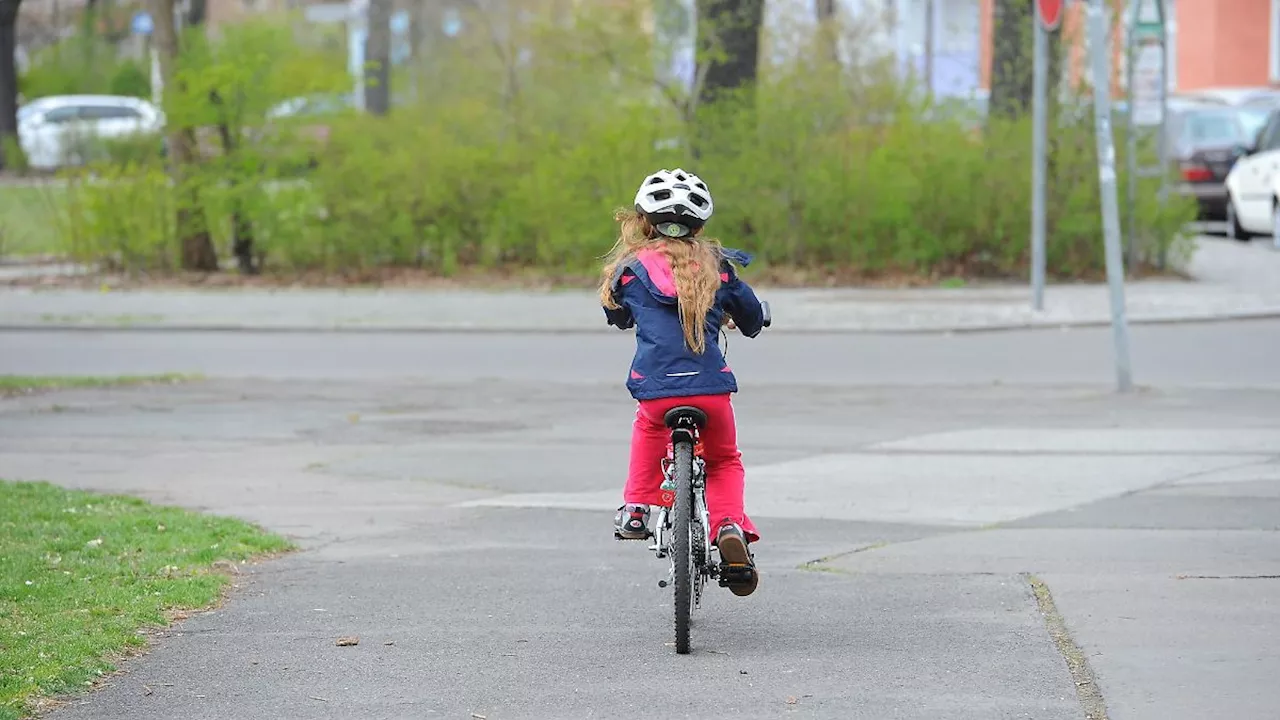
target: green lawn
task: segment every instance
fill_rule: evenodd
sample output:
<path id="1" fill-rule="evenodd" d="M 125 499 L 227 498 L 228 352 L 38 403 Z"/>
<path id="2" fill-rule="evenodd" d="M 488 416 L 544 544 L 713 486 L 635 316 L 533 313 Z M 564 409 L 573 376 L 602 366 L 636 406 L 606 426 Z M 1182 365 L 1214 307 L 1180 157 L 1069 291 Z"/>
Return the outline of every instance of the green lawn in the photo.
<path id="1" fill-rule="evenodd" d="M 35 185 L 0 184 L 0 256 L 55 254 L 59 252 L 58 226 L 66 191 L 62 186 L 53 184 Z"/>
<path id="2" fill-rule="evenodd" d="M 0 375 L 0 397 L 8 397 L 42 391 L 63 389 L 108 387 L 160 383 L 175 383 L 198 379 L 198 375 L 168 374 L 132 376 L 34 376 Z"/>
<path id="3" fill-rule="evenodd" d="M 142 629 L 164 625 L 173 611 L 206 608 L 217 602 L 229 577 L 214 568 L 216 562 L 235 561 L 290 549 L 289 542 L 240 521 L 152 505 L 138 499 L 67 490 L 45 483 L 0 481 L 0 720 L 26 717 L 37 709 L 39 701 L 92 685 L 94 680 L 114 669 L 113 661 L 147 644 Z"/>

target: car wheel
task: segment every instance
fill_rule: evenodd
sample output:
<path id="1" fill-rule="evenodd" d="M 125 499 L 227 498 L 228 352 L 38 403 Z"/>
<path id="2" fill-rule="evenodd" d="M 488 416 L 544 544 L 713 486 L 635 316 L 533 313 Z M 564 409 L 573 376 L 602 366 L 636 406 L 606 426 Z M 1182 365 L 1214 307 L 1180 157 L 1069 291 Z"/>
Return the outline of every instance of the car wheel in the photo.
<path id="1" fill-rule="evenodd" d="M 1273 245 L 1275 249 L 1280 250 L 1280 200 L 1273 199 L 1272 229 Z"/>
<path id="2" fill-rule="evenodd" d="M 1254 236 L 1254 234 L 1246 230 L 1240 225 L 1236 212 L 1233 199 L 1228 196 L 1226 207 L 1226 225 L 1227 237 L 1240 242 L 1249 242 Z"/>

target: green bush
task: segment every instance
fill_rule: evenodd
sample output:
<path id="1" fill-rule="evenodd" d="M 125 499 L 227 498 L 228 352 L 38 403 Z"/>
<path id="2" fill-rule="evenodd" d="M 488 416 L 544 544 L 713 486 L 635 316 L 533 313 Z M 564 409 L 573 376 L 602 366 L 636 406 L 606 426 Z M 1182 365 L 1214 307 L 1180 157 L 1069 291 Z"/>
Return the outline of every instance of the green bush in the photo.
<path id="1" fill-rule="evenodd" d="M 115 46 L 100 37 L 88 36 L 81 32 L 35 54 L 29 69 L 19 78 L 19 88 L 27 101 L 47 96 L 74 94 L 111 94 L 131 96 L 149 99 L 151 94 L 149 68 L 137 60 L 122 55 Z"/>
<path id="2" fill-rule="evenodd" d="M 163 168 L 148 164 L 130 165 L 96 167 L 94 173 L 74 175 L 68 185 L 65 204 L 68 222 L 63 234 L 65 252 L 73 258 L 104 263 L 107 267 L 133 273 L 145 271 L 171 271 L 177 267 L 178 250 L 174 217 L 176 202 L 172 186 Z"/>
<path id="3" fill-rule="evenodd" d="M 108 89 L 109 94 L 144 98 L 150 98 L 152 91 L 150 75 L 148 71 L 141 63 L 134 61 L 120 62 L 109 80 Z"/>
<path id="4" fill-rule="evenodd" d="M 754 94 L 689 111 L 688 99 L 669 87 L 658 91 L 652 72 L 638 71 L 657 50 L 639 28 L 639 14 L 584 10 L 572 26 L 527 26 L 499 45 L 487 36 L 465 36 L 433 48 L 423 65 L 447 70 L 424 74 L 414 94 L 425 101 L 400 105 L 386 118 L 350 113 L 268 122 L 266 108 L 290 96 L 340 89 L 340 62 L 327 74 L 315 70 L 324 63 L 289 49 L 285 29 L 248 26 L 194 50 L 184 61 L 187 94 L 165 103 L 171 120 L 198 127 L 230 122 L 235 137 L 249 138 L 228 153 L 215 154 L 191 175 L 222 251 L 228 251 L 233 226 L 247 227 L 271 268 L 294 272 L 358 273 L 384 267 L 420 267 L 445 276 L 466 269 L 537 269 L 573 274 L 591 274 L 613 238 L 612 210 L 628 204 L 640 179 L 655 168 L 679 165 L 702 174 L 714 191 L 718 210 L 708 230 L 729 245 L 756 251 L 764 265 L 841 274 L 1012 277 L 1027 273 L 1030 230 L 1030 123 L 992 121 L 983 129 L 962 113 L 928 107 L 915 90 L 873 63 L 855 72 L 839 70 L 817 50 L 781 67 L 768 67 Z M 1097 277 L 1104 270 L 1095 145 L 1091 122 L 1067 121 L 1055 130 L 1048 202 L 1050 274 L 1062 278 Z M 166 268 L 177 254 L 169 221 L 109 219 L 116 194 L 158 189 L 155 167 L 136 161 L 109 183 L 83 183 L 78 191 L 96 210 L 77 216 L 78 253 Z M 1177 199 L 1161 208 L 1147 180 L 1136 210 L 1152 256 L 1186 251 L 1172 245 L 1194 209 Z M 207 103 L 211 89 L 236 105 Z M 513 50 L 518 42 L 534 50 L 524 56 Z"/>

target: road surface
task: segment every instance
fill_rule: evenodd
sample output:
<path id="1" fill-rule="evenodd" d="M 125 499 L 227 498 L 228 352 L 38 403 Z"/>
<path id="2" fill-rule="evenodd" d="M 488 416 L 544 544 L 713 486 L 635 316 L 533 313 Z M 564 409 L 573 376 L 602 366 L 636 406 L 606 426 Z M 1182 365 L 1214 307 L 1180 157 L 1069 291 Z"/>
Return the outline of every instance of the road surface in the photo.
<path id="1" fill-rule="evenodd" d="M 631 335 L 442 333 L 326 333 L 91 331 L 0 331 L 0 373 L 86 373 L 109 374 L 192 372 L 221 377 L 345 379 L 413 378 L 437 383 L 491 378 L 527 381 L 614 382 L 624 376 L 634 344 Z M 897 385 L 902 384 L 1070 383 L 1107 384 L 1114 381 L 1114 361 L 1110 330 L 1103 328 L 924 335 L 808 334 L 764 334 L 755 340 L 729 335 L 728 357 L 744 386 L 771 384 Z M 1131 329 L 1134 375 L 1138 384 L 1280 386 L 1280 319 L 1237 322 L 1138 326 Z"/>
<path id="2" fill-rule="evenodd" d="M 0 372 L 89 373 L 202 372 L 208 380 L 186 385 L 57 393 L 0 401 L 0 475 L 124 492 L 249 519 L 298 539 L 305 551 L 246 571 L 226 607 L 182 622 L 102 688 L 52 713 L 52 718 L 610 718 L 1073 719 L 1149 720 L 1271 719 L 1279 706 L 1280 532 L 1280 388 L 1274 379 L 1280 323 L 1262 322 L 1135 328 L 1134 361 L 1140 391 L 1124 398 L 1111 393 L 1110 338 L 1104 330 L 912 337 L 796 335 L 730 340 L 730 359 L 744 387 L 735 401 L 748 476 L 748 508 L 762 530 L 760 591 L 745 600 L 715 588 L 697 615 L 692 656 L 673 655 L 669 593 L 656 587 L 666 569 L 639 546 L 614 542 L 610 528 L 625 468 L 632 405 L 620 386 L 630 351 L 629 336 L 52 332 L 0 333 Z M 356 647 L 334 646 L 345 635 L 361 636 Z"/>

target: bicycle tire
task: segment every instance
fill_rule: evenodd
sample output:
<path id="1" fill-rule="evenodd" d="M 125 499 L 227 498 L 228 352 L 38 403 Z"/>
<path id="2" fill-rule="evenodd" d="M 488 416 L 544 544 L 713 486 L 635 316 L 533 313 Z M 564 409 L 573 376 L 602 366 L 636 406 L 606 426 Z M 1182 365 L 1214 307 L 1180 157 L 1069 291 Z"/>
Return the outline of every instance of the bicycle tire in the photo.
<path id="1" fill-rule="evenodd" d="M 692 483 L 693 461 L 693 447 L 691 442 L 682 441 L 675 444 L 674 453 L 677 486 L 673 512 L 674 517 L 672 531 L 673 538 L 672 557 L 674 565 L 674 599 L 675 645 L 677 654 L 688 654 L 690 650 L 690 629 L 693 595 L 693 574 L 696 570 L 693 563 L 691 543 L 691 524 L 693 520 L 693 490 Z"/>

